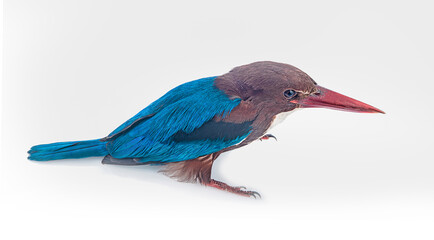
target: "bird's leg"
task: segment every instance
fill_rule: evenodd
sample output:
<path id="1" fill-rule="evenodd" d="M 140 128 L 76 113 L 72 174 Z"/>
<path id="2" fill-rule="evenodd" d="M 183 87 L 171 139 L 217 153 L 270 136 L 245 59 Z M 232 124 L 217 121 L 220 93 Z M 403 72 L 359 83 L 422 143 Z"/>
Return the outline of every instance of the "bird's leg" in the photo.
<path id="1" fill-rule="evenodd" d="M 178 162 L 169 163 L 164 166 L 160 171 L 164 174 L 183 182 L 198 182 L 203 185 L 212 187 L 223 190 L 243 196 L 256 198 L 261 197 L 258 192 L 252 191 L 242 190 L 246 187 L 233 187 L 226 184 L 222 182 L 212 179 L 211 176 L 212 165 L 215 159 L 219 156 L 221 152 L 217 152 L 210 154 L 206 155 L 190 160 Z"/>
<path id="2" fill-rule="evenodd" d="M 274 138 L 277 142 L 277 139 L 274 135 L 270 134 L 267 134 L 258 139 L 261 141 L 264 140 L 269 140 L 267 139 Z"/>
<path id="3" fill-rule="evenodd" d="M 254 191 L 252 191 L 242 190 L 246 188 L 244 187 L 233 187 L 228 185 L 228 184 L 212 179 L 210 179 L 210 181 L 206 183 L 201 183 L 207 186 L 216 188 L 222 190 L 237 194 L 243 196 L 248 197 L 252 197 L 257 198 L 257 197 L 261 198 L 261 196 L 258 192 Z"/>

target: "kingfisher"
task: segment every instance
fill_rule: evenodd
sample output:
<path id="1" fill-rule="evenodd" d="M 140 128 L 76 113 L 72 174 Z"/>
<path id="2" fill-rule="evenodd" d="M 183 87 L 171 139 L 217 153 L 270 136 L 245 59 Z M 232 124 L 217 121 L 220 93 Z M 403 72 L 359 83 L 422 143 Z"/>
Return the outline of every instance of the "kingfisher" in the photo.
<path id="1" fill-rule="evenodd" d="M 261 61 L 233 68 L 230 72 L 220 76 L 208 77 L 185 83 L 171 90 L 136 114 L 105 137 L 93 140 L 60 142 L 33 146 L 28 152 L 30 160 L 42 161 L 102 156 L 102 164 L 129 165 L 158 164 L 162 166 L 160 172 L 181 182 L 193 182 L 249 197 L 261 197 L 257 191 L 250 191 L 243 187 L 235 187 L 211 178 L 212 165 L 220 154 L 245 146 L 257 140 L 264 140 L 276 137 L 266 132 L 294 110 L 304 108 L 323 108 L 362 113 L 385 113 L 379 109 L 320 86 L 308 75 L 292 65 L 268 61 Z"/>

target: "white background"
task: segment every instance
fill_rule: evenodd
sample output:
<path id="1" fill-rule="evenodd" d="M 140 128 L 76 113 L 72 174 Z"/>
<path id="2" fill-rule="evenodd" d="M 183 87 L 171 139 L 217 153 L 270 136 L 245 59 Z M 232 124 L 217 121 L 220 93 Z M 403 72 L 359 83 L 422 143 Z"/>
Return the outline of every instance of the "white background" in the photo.
<path id="1" fill-rule="evenodd" d="M 433 112 L 434 43 L 432 1 L 186 1 L 109 1 L 7 0 L 4 5 L 3 75 L 2 90 L 2 132 L 0 236 L 4 239 L 310 239 L 434 239 Z M 259 60 L 269 60 L 292 64 L 304 70 L 321 85 L 378 107 L 388 114 L 359 114 L 318 109 L 299 110 L 271 132 L 279 139 L 255 143 L 224 155 L 214 165 L 213 176 L 234 185 L 244 185 L 263 194 L 261 200 L 248 199 L 202 186 L 177 182 L 157 173 L 156 167 L 142 166 L 136 167 L 102 166 L 99 158 L 45 162 L 41 163 L 28 161 L 26 152 L 32 145 L 59 141 L 101 138 L 170 89 L 186 81 L 223 74 L 236 66 Z"/>

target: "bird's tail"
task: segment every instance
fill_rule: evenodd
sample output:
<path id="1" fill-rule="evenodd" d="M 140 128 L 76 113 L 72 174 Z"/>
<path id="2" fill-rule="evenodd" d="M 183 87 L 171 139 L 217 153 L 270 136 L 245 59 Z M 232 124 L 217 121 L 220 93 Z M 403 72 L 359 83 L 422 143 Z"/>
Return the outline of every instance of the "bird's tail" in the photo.
<path id="1" fill-rule="evenodd" d="M 96 156 L 103 156 L 108 154 L 106 147 L 106 142 L 101 142 L 98 138 L 97 140 L 77 141 L 66 142 L 62 142 L 47 144 L 38 145 L 34 146 L 28 151 L 29 155 L 28 159 L 33 160 L 40 161 L 44 161 L 61 159 L 82 158 Z"/>

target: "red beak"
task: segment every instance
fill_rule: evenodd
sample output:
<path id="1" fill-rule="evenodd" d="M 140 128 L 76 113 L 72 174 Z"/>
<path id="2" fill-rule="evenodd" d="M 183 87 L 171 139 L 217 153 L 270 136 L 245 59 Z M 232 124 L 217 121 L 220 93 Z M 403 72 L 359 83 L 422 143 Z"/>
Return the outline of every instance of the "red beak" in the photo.
<path id="1" fill-rule="evenodd" d="M 317 86 L 319 93 L 311 95 L 305 98 L 293 103 L 298 103 L 301 108 L 326 108 L 344 111 L 364 113 L 386 113 L 381 110 L 369 105 L 354 99 L 338 93 L 320 86 Z"/>

